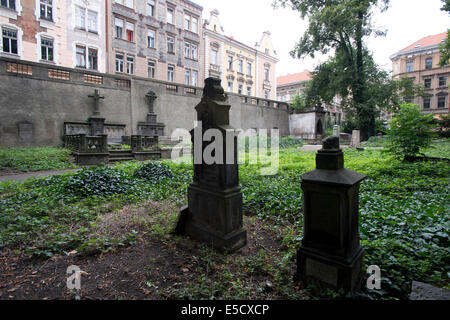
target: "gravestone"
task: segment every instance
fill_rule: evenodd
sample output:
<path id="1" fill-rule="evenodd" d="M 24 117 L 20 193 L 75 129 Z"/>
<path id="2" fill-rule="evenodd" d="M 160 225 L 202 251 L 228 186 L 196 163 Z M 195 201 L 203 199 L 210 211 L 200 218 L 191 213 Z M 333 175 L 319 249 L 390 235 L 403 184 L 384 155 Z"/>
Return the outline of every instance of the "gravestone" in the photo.
<path id="1" fill-rule="evenodd" d="M 96 88 L 93 95 L 89 95 L 88 97 L 93 99 L 94 101 L 94 110 L 93 115 L 89 118 L 89 122 L 91 127 L 91 132 L 89 133 L 93 136 L 97 136 L 105 133 L 104 125 L 105 119 L 104 117 L 100 116 L 99 105 L 99 101 L 100 99 L 104 99 L 104 96 L 99 96 L 99 92 Z"/>
<path id="2" fill-rule="evenodd" d="M 157 98 L 155 92 L 149 91 L 146 95 L 149 107 L 149 111 L 146 117 L 146 122 L 138 122 L 138 131 L 139 135 L 145 136 L 158 137 L 164 135 L 164 124 L 160 123 L 157 123 L 157 116 L 154 112 L 154 103 Z"/>
<path id="3" fill-rule="evenodd" d="M 356 147 L 356 148 L 360 147 L 360 130 L 353 130 L 352 132 L 351 145 L 352 147 Z"/>
<path id="4" fill-rule="evenodd" d="M 333 128 L 333 134 L 334 136 L 338 136 L 339 138 L 340 134 L 340 129 L 338 125 L 334 125 Z"/>
<path id="5" fill-rule="evenodd" d="M 366 176 L 344 168 L 344 159 L 337 135 L 323 139 L 323 145 L 316 155 L 316 169 L 301 176 L 301 185 L 303 193 L 304 236 L 297 254 L 297 276 L 305 283 L 319 282 L 327 286 L 338 289 L 342 288 L 346 291 L 356 290 L 360 287 L 362 279 L 362 261 L 364 249 L 359 245 L 358 225 L 359 207 L 358 200 L 360 183 Z"/>
<path id="6" fill-rule="evenodd" d="M 205 85 L 201 102 L 196 106 L 198 126 L 191 131 L 191 138 L 193 143 L 194 157 L 194 178 L 188 189 L 188 206 L 182 207 L 176 231 L 180 234 L 188 235 L 192 238 L 206 243 L 221 251 L 234 251 L 244 246 L 247 240 L 246 231 L 243 227 L 242 204 L 242 193 L 239 185 L 238 174 L 237 131 L 229 125 L 229 115 L 230 107 L 223 89 L 220 84 L 222 80 L 215 78 L 209 78 L 204 81 Z M 223 138 L 222 143 L 223 152 L 215 151 L 215 155 L 221 158 L 210 165 L 206 162 L 203 156 L 205 149 L 211 146 L 203 140 L 203 136 L 208 129 L 217 129 Z M 232 147 L 227 150 L 227 145 Z"/>
<path id="7" fill-rule="evenodd" d="M 29 142 L 33 140 L 33 124 L 30 122 L 25 122 L 27 121 L 18 123 L 18 132 L 20 140 L 27 142 Z"/>

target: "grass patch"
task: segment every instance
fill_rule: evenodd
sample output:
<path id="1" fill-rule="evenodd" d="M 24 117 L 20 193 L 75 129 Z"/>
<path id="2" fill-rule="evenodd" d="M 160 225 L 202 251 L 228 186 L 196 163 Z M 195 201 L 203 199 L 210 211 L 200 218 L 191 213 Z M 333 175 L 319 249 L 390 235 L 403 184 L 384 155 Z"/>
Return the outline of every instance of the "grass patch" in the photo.
<path id="1" fill-rule="evenodd" d="M 16 171 L 21 172 L 46 170 L 75 168 L 76 166 L 70 162 L 69 157 L 70 150 L 52 147 L 26 147 L 20 148 L 6 147 L 8 148 L 0 147 L 0 170 Z"/>

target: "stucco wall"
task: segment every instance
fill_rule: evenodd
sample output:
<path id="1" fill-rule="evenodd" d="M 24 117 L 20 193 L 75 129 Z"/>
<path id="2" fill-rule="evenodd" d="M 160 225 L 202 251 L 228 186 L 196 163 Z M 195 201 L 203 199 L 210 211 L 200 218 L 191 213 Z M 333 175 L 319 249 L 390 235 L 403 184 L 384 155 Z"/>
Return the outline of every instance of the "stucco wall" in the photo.
<path id="1" fill-rule="evenodd" d="M 98 88 L 100 95 L 106 97 L 99 102 L 99 111 L 106 119 L 106 123 L 126 124 L 125 134 L 136 134 L 138 122 L 145 121 L 148 108 L 145 94 L 152 89 L 158 97 L 155 103 L 155 112 L 158 116 L 157 121 L 166 124 L 165 135 L 169 136 L 177 128 L 191 129 L 196 118 L 195 107 L 201 99 L 202 89 L 176 84 L 177 92 L 168 91 L 168 87 L 175 85 L 160 81 L 152 81 L 144 78 L 117 76 L 58 67 L 50 67 L 44 64 L 23 62 L 10 59 L 0 59 L 0 145 L 6 146 L 39 145 L 62 145 L 63 125 L 65 121 L 85 121 L 93 112 L 93 100 L 87 97 Z M 289 116 L 286 105 L 262 99 L 249 99 L 247 104 L 241 96 L 229 94 L 229 102 L 231 106 L 231 126 L 244 130 L 249 128 L 266 129 L 278 128 L 282 136 L 289 135 Z M 7 63 L 31 66 L 32 75 L 7 71 Z M 70 74 L 70 80 L 53 79 L 48 76 L 49 67 Z M 84 83 L 85 73 L 103 78 L 101 84 Z M 125 88 L 117 86 L 116 80 L 130 81 L 130 86 Z M 18 131 L 21 123 L 27 123 L 27 133 Z M 195 94 L 187 93 L 186 90 L 195 90 Z M 251 102 L 262 104 L 256 105 Z"/>

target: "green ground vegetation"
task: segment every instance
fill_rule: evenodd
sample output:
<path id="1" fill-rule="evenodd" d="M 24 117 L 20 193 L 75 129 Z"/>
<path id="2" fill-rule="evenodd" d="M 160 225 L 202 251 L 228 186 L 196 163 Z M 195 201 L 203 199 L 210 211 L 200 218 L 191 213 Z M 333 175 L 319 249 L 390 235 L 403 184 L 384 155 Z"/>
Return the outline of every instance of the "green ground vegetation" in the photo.
<path id="1" fill-rule="evenodd" d="M 70 150 L 52 147 L 26 147 L 20 148 L 14 147 L 0 147 L 0 170 L 19 171 L 25 172 L 30 171 L 50 170 L 55 169 L 62 169 L 75 168 L 76 166 L 71 163 L 69 159 Z"/>
<path id="2" fill-rule="evenodd" d="M 38 257 L 48 257 L 76 250 L 81 254 L 111 251 L 149 237 L 162 237 L 167 244 L 178 238 L 171 234 L 175 226 L 179 207 L 187 202 L 186 192 L 193 175 L 192 164 L 175 164 L 169 161 L 140 163 L 132 161 L 112 167 L 96 167 L 62 175 L 17 182 L 0 182 L 0 248 L 12 248 L 18 252 L 24 250 Z M 446 162 L 428 162 L 404 163 L 378 149 L 367 149 L 361 152 L 354 149 L 345 149 L 345 167 L 367 175 L 360 188 L 360 232 L 361 244 L 366 249 L 364 268 L 370 265 L 380 265 L 383 278 L 381 291 L 369 291 L 361 294 L 371 298 L 405 298 L 412 280 L 424 281 L 440 287 L 450 288 L 450 214 L 448 204 L 450 200 L 450 165 Z M 232 255 L 221 255 L 206 247 L 198 259 L 205 260 L 205 270 L 197 270 L 197 278 L 180 288 L 162 292 L 160 297 L 190 298 L 194 299 L 263 298 L 270 297 L 265 293 L 252 291 L 247 280 L 257 274 L 268 277 L 283 297 L 299 299 L 298 289 L 293 286 L 288 271 L 295 267 L 296 250 L 302 237 L 303 222 L 302 209 L 301 174 L 314 169 L 314 153 L 301 151 L 296 147 L 281 148 L 279 173 L 273 176 L 260 176 L 259 164 L 240 164 L 240 176 L 246 221 L 258 222 L 276 234 L 282 245 L 276 252 L 264 248 L 250 257 L 234 260 Z M 170 203 L 173 208 L 132 219 L 153 219 L 146 231 L 130 228 L 115 232 L 104 228 L 105 217 L 120 217 L 125 207 L 134 206 L 139 207 L 148 201 Z M 340 293 L 316 291 L 309 287 L 311 297 L 337 297 Z M 448 154 L 440 154 L 449 158 L 447 141 L 441 141 L 438 146 Z M 212 264 L 216 266 L 214 278 L 207 276 Z"/>

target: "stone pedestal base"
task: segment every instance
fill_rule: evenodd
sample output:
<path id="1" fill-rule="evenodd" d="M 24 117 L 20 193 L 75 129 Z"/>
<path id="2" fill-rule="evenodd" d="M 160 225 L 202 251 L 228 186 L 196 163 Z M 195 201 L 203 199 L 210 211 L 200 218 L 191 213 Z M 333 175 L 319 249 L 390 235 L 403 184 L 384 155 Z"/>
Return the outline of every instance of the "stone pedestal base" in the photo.
<path id="1" fill-rule="evenodd" d="M 242 194 L 239 187 L 226 191 L 213 191 L 199 187 L 193 184 L 188 188 L 188 196 L 190 207 L 186 206 L 182 208 L 176 231 L 179 234 L 187 235 L 196 240 L 204 242 L 221 251 L 233 252 L 246 245 L 247 239 L 246 231 L 242 225 Z"/>
<path id="2" fill-rule="evenodd" d="M 73 153 L 76 163 L 82 165 L 99 165 L 102 163 L 107 164 L 109 161 L 109 153 Z"/>
<path id="3" fill-rule="evenodd" d="M 350 259 L 343 259 L 342 257 L 334 256 L 312 249 L 300 247 L 297 253 L 297 278 L 306 284 L 310 284 L 317 281 L 327 287 L 334 288 L 342 288 L 347 292 L 360 290 L 363 283 L 362 266 L 362 262 L 364 250 L 361 246 Z"/>
<path id="4" fill-rule="evenodd" d="M 156 160 L 157 160 L 161 159 L 161 152 L 159 151 L 133 151 L 134 156 L 137 161 Z"/>

